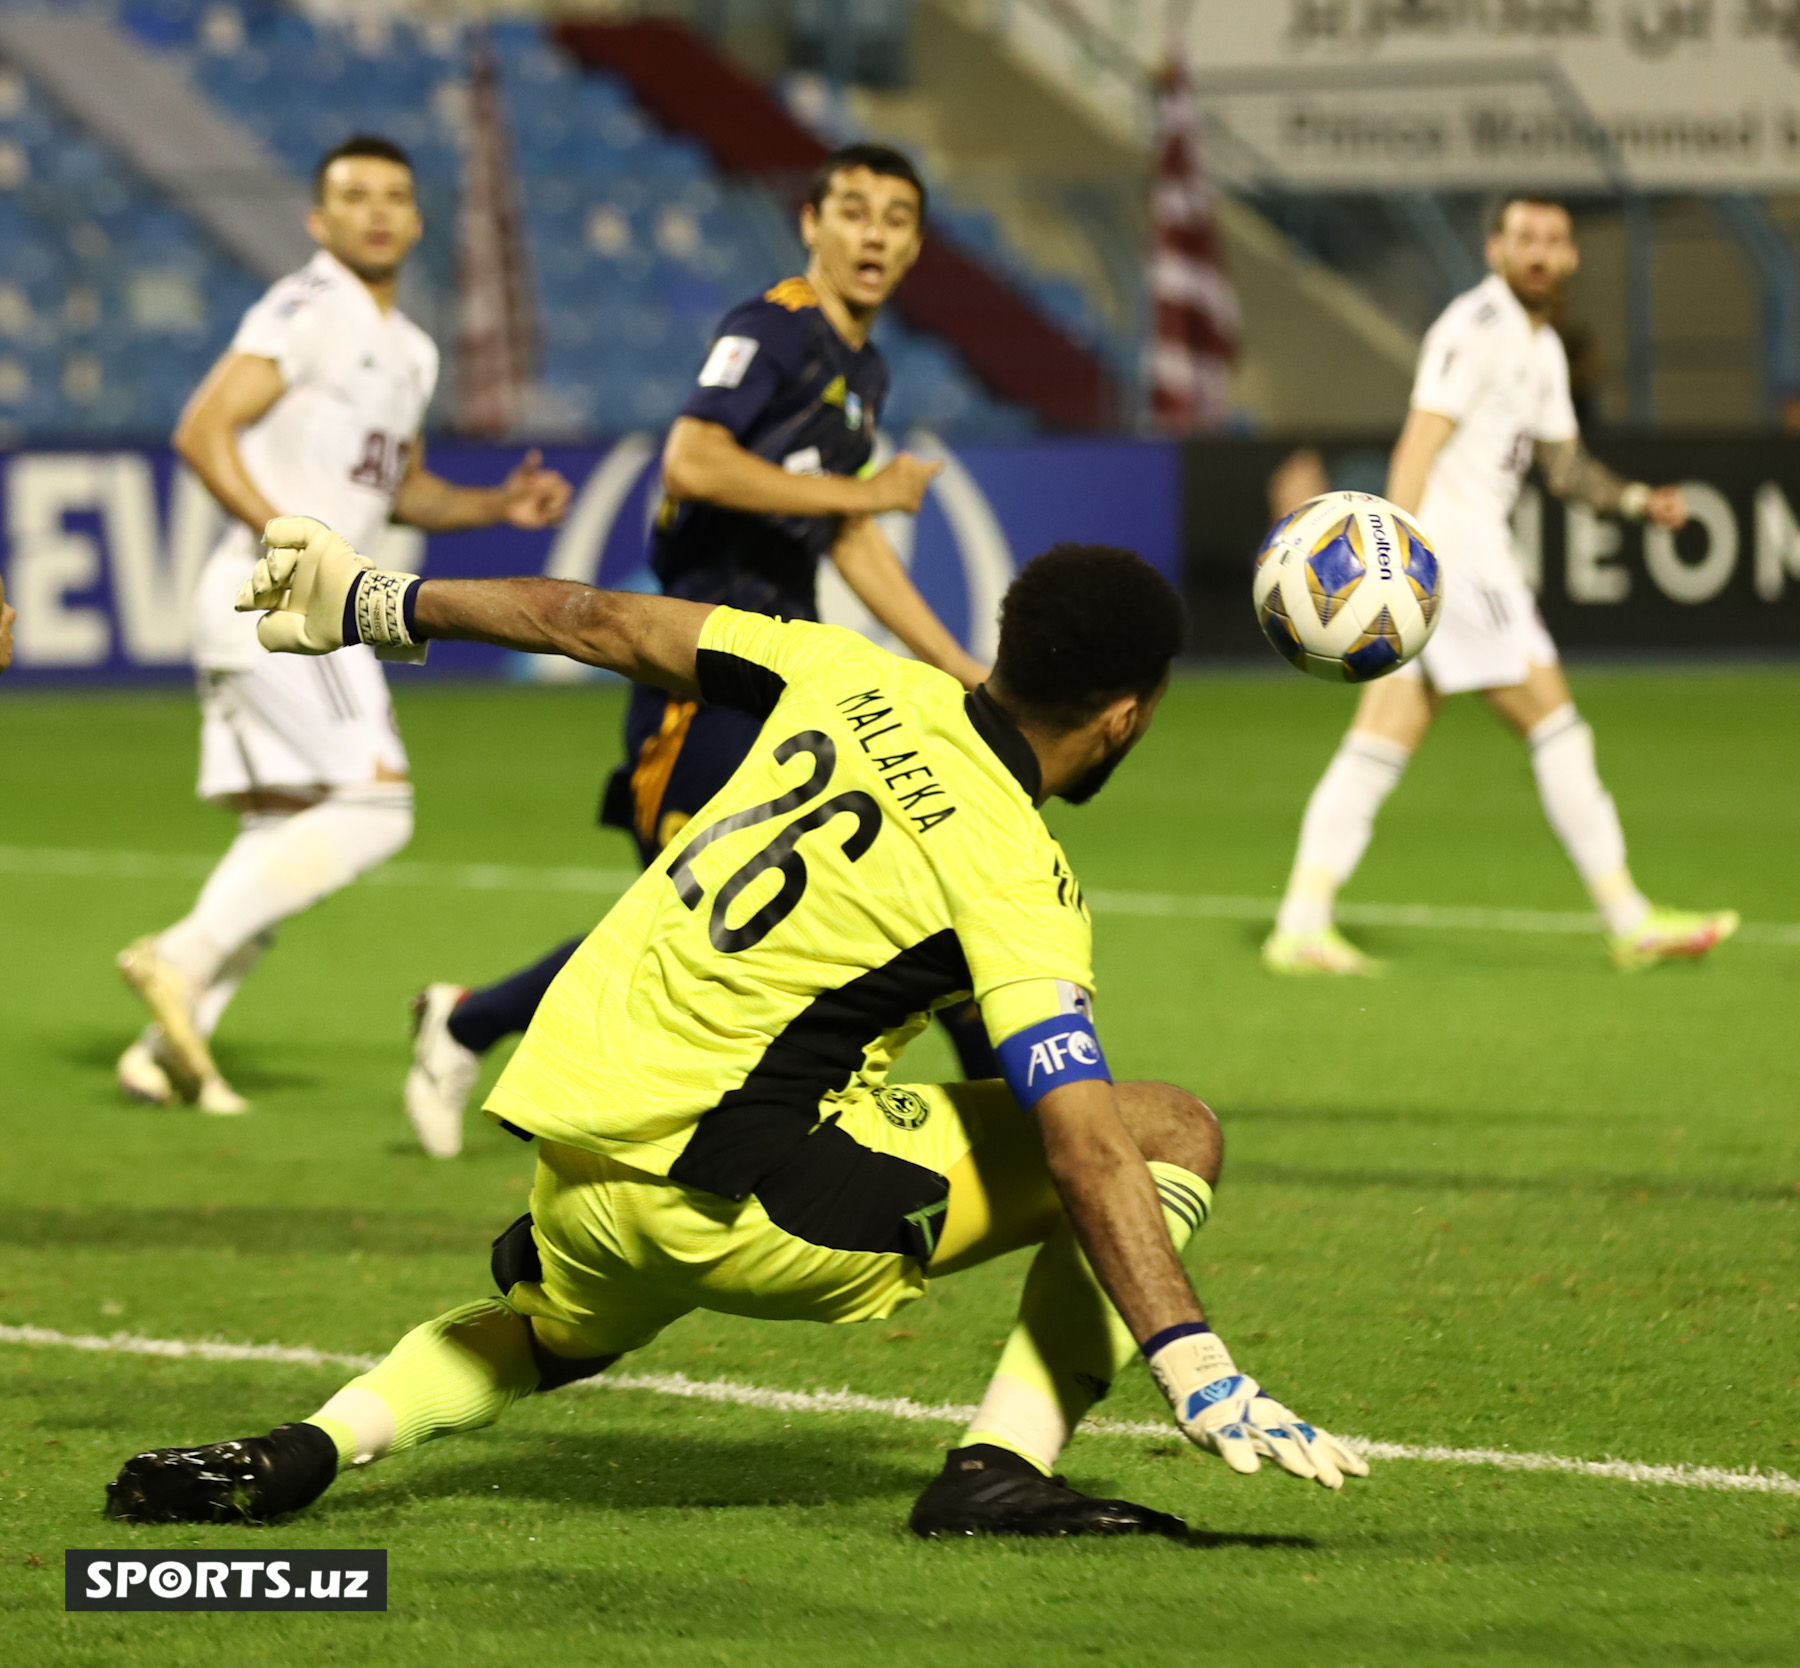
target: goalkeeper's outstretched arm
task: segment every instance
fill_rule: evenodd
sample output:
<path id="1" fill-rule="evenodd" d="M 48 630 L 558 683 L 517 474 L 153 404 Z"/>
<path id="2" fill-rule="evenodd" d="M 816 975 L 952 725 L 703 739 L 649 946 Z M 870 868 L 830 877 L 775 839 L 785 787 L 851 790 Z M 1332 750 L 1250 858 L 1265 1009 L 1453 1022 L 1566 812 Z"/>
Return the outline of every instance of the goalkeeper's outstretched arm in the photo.
<path id="1" fill-rule="evenodd" d="M 701 628 L 713 605 L 657 596 L 603 591 L 571 581 L 526 577 L 505 579 L 420 582 L 412 602 L 414 640 L 455 639 L 481 641 L 525 652 L 558 655 L 617 672 L 637 682 L 651 683 L 683 696 L 697 696 L 696 651 Z"/>
<path id="2" fill-rule="evenodd" d="M 427 582 L 417 575 L 377 569 L 333 531 L 309 517 L 271 519 L 264 531 L 266 550 L 235 604 L 240 611 L 261 611 L 257 638 L 269 651 L 324 654 L 351 643 L 367 644 L 389 658 L 421 659 L 432 638 L 482 641 L 526 652 L 565 656 L 685 695 L 696 694 L 696 655 L 701 628 L 712 606 L 675 599 L 601 591 L 575 582 L 533 578 Z"/>

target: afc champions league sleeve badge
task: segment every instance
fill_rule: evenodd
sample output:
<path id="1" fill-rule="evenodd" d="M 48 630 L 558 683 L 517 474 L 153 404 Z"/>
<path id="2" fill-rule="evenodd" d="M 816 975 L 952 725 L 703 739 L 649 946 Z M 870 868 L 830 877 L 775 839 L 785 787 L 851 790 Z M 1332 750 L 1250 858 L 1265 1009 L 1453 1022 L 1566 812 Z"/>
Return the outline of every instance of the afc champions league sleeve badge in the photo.
<path id="1" fill-rule="evenodd" d="M 908 1131 L 917 1130 L 925 1124 L 930 1114 L 930 1103 L 921 1095 L 907 1088 L 888 1087 L 876 1091 L 874 1098 L 887 1120 L 897 1127 Z"/>

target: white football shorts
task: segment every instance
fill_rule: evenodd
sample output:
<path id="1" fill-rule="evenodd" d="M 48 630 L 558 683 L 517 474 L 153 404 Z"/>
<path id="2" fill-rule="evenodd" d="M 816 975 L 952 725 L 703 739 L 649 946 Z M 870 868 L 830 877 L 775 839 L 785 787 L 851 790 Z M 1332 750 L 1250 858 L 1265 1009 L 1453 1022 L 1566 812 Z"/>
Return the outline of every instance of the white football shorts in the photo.
<path id="1" fill-rule="evenodd" d="M 1441 695 L 1514 687 L 1525 682 L 1530 666 L 1557 666 L 1559 654 L 1543 622 L 1534 596 L 1508 555 L 1497 561 L 1452 560 L 1445 562 L 1442 615 L 1423 652 L 1394 675 L 1426 678 Z"/>
<path id="2" fill-rule="evenodd" d="M 201 751 L 198 794 L 209 801 L 252 790 L 282 790 L 303 796 L 310 790 L 362 784 L 375 779 L 378 767 L 403 776 L 409 768 L 383 671 L 371 648 L 352 646 L 323 657 L 262 653 L 261 659 L 244 670 L 200 669 Z"/>
<path id="3" fill-rule="evenodd" d="M 255 790 L 276 790 L 304 797 L 315 791 L 370 782 L 379 768 L 405 775 L 408 765 L 383 670 L 372 649 L 357 644 L 322 657 L 269 653 L 254 636 L 258 615 L 233 611 L 237 590 L 252 569 L 255 545 L 245 529 L 232 528 L 202 567 L 190 609 L 201 705 L 201 752 L 198 794 L 208 801 Z"/>

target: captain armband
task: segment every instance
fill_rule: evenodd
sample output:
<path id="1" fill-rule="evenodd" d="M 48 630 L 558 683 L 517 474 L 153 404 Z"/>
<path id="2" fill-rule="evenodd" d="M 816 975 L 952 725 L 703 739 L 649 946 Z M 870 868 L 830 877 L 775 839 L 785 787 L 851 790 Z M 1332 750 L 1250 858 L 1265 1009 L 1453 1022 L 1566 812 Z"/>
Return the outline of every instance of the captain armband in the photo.
<path id="1" fill-rule="evenodd" d="M 360 643 L 373 647 L 382 660 L 424 663 L 429 645 L 416 639 L 416 596 L 423 579 L 418 575 L 372 568 L 358 573 L 346 597 L 342 633 L 345 644 Z"/>
<path id="2" fill-rule="evenodd" d="M 999 1042 L 996 1051 L 1003 1077 L 1019 1105 L 1027 1111 L 1053 1089 L 1084 1080 L 1113 1081 L 1089 1016 L 1083 1012 L 1064 1012 L 1028 1027 Z"/>

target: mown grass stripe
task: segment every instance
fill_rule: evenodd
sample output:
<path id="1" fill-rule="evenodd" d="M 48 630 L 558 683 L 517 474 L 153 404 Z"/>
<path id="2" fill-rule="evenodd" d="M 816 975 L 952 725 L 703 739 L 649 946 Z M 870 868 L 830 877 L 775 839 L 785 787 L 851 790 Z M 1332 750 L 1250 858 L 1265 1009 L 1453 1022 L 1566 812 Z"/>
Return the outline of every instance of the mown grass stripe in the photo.
<path id="1" fill-rule="evenodd" d="M 1368 1459 L 1486 1467 L 1523 1472 L 1556 1473 L 1636 1484 L 1739 1493 L 1800 1496 L 1800 1479 L 1779 1471 L 1645 1463 L 1620 1459 L 1592 1460 L 1514 1450 L 1402 1444 L 1348 1437 Z M 849 1413 L 913 1423 L 967 1424 L 976 1410 L 970 1405 L 920 1403 L 907 1398 L 877 1398 L 850 1391 L 789 1391 L 719 1380 L 695 1380 L 678 1373 L 609 1374 L 580 1384 L 592 1390 L 637 1391 L 779 1412 L 809 1414 Z M 0 1325 L 0 1344 L 170 1358 L 369 1370 L 379 1358 L 303 1347 L 237 1344 L 213 1340 L 168 1340 L 129 1335 L 68 1334 L 42 1327 Z M 1175 1433 L 1166 1421 L 1090 1420 L 1082 1429 L 1099 1436 L 1168 1439 Z"/>
<path id="2" fill-rule="evenodd" d="M 606 897 L 621 895 L 638 877 L 636 872 L 579 867 L 394 862 L 370 872 L 359 884 L 417 889 L 567 893 Z M 1337 906 L 1337 917 L 1344 925 L 1590 937 L 1602 931 L 1598 918 L 1588 913 L 1414 904 L 1348 904 Z M 0 873 L 83 879 L 203 879 L 215 865 L 216 856 L 44 847 L 0 846 Z M 1104 915 L 1255 922 L 1274 919 L 1276 898 L 1103 890 L 1086 894 L 1093 911 Z M 1742 942 L 1800 947 L 1800 924 L 1747 922 L 1736 935 Z"/>

